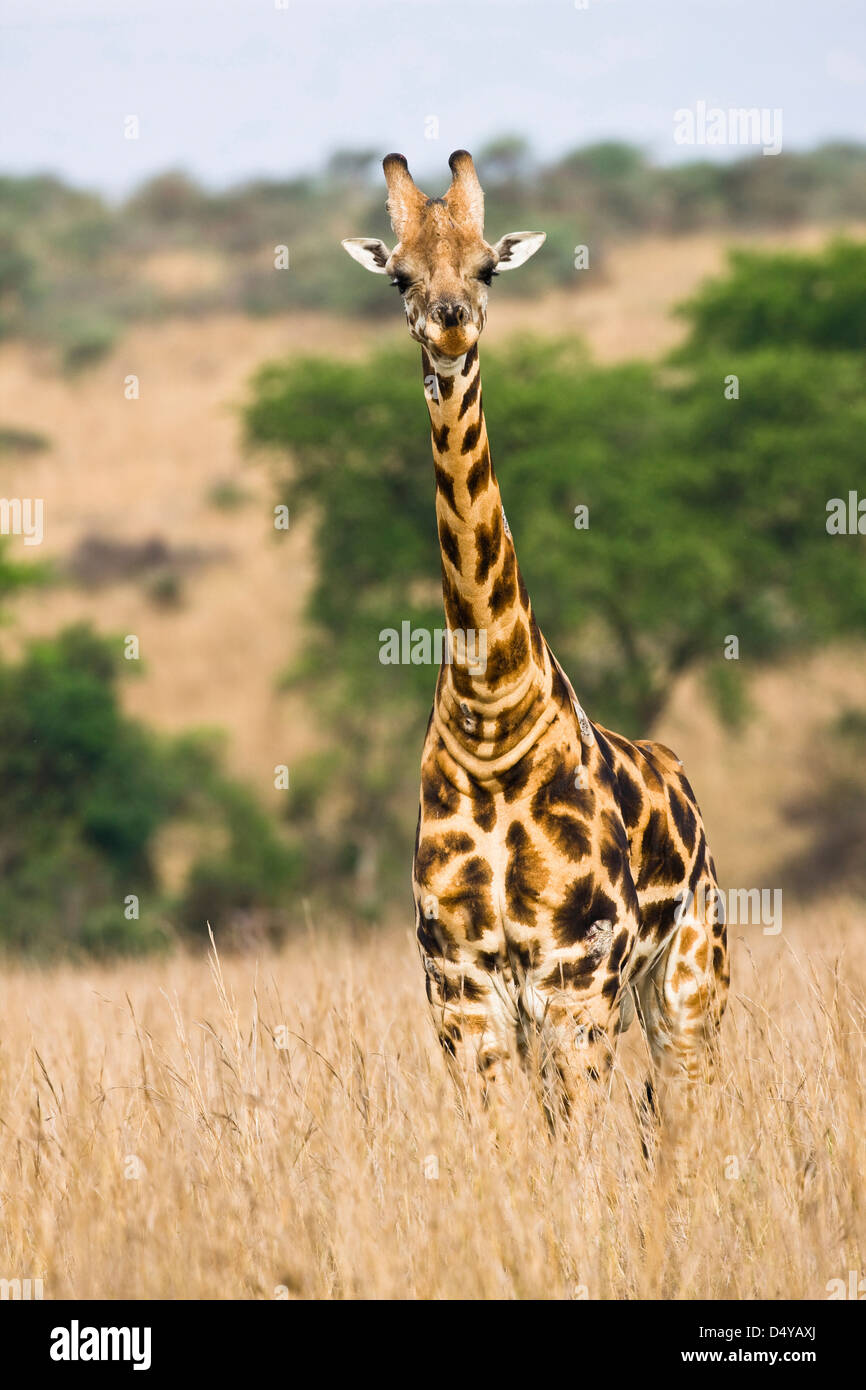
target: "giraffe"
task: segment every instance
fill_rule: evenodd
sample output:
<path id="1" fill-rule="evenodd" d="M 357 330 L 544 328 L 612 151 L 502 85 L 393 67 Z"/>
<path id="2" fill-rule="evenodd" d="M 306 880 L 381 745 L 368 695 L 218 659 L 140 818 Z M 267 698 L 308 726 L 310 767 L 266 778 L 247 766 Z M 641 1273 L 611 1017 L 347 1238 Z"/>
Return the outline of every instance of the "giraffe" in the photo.
<path id="1" fill-rule="evenodd" d="M 674 752 L 657 742 L 628 740 L 589 719 L 536 623 L 492 465 L 482 401 L 478 341 L 485 324 L 491 278 L 523 264 L 545 241 L 543 232 L 511 232 L 492 245 L 483 236 L 484 199 L 471 156 L 458 150 L 449 159 L 452 181 L 444 197 L 428 198 L 416 187 L 402 154 L 383 160 L 395 248 L 373 238 L 349 238 L 341 244 L 366 270 L 387 275 L 402 297 L 411 337 L 420 343 L 426 400 L 430 418 L 445 619 L 449 631 L 484 634 L 486 659 L 441 664 L 421 761 L 420 807 L 413 870 L 417 938 L 440 1042 L 458 1079 L 480 1076 L 485 1099 L 507 1082 L 515 1062 L 534 1056 L 565 1111 L 610 1070 L 616 1037 L 638 1015 L 648 1041 L 655 1082 L 646 1083 L 649 1107 L 673 1079 L 712 1080 L 729 979 L 726 934 L 714 865 L 693 791 Z"/>

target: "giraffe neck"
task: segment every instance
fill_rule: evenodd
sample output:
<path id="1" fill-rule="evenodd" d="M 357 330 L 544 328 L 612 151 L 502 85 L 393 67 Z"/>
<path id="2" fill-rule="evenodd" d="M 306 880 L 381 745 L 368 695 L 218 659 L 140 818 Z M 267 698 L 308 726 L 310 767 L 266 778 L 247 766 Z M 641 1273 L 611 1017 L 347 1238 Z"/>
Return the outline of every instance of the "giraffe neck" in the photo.
<path id="1" fill-rule="evenodd" d="M 427 350 L 422 350 L 425 392 L 431 423 L 436 489 L 436 516 L 441 555 L 445 622 L 451 637 L 451 660 L 442 664 L 433 715 L 449 753 L 471 775 L 487 779 L 512 766 L 528 751 L 558 711 L 553 696 L 554 676 L 548 651 L 534 618 L 529 597 L 521 575 L 491 460 L 483 411 L 478 346 L 459 359 L 432 362 Z"/>

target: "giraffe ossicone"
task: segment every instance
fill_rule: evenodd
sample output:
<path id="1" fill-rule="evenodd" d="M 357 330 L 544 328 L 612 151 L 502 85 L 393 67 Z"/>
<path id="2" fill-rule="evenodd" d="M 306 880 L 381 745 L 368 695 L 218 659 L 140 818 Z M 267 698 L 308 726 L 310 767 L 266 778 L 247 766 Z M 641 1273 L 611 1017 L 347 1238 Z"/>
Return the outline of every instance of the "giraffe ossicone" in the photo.
<path id="1" fill-rule="evenodd" d="M 440 1039 L 459 1082 L 480 1072 L 486 1091 L 507 1078 L 514 1057 L 527 1058 L 527 1036 L 538 1036 L 540 1065 L 566 1109 L 584 1078 L 594 1082 L 610 1067 L 616 1037 L 638 1012 L 660 1078 L 711 1076 L 729 980 L 725 925 L 713 911 L 678 917 L 684 894 L 701 903 L 719 890 L 696 799 L 675 754 L 655 741 L 630 741 L 590 720 L 538 627 L 520 570 L 490 454 L 482 398 L 478 341 L 486 323 L 488 292 L 495 274 L 522 266 L 545 242 L 542 232 L 508 233 L 493 244 L 484 239 L 484 197 L 469 153 L 456 151 L 449 160 L 452 182 L 442 197 L 429 198 L 416 187 L 403 155 L 388 155 L 384 167 L 395 246 L 360 236 L 342 242 L 349 254 L 374 274 L 387 274 L 402 297 L 411 336 L 421 344 L 424 393 L 430 418 L 444 610 L 448 629 L 486 634 L 485 668 L 442 662 L 421 761 L 421 791 L 413 870 L 417 938 Z"/>

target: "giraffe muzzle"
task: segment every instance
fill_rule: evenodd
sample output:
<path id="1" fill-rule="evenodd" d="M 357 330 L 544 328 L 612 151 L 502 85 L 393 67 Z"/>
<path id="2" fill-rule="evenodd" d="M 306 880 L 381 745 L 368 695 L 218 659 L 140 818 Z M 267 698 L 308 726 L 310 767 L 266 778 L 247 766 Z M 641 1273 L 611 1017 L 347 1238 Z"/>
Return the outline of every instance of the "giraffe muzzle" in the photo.
<path id="1" fill-rule="evenodd" d="M 458 357 L 463 355 L 472 347 L 479 337 L 480 329 L 468 318 L 458 325 L 445 327 L 433 316 L 435 311 L 432 311 L 426 322 L 423 335 L 428 345 L 437 352 L 445 356 Z"/>

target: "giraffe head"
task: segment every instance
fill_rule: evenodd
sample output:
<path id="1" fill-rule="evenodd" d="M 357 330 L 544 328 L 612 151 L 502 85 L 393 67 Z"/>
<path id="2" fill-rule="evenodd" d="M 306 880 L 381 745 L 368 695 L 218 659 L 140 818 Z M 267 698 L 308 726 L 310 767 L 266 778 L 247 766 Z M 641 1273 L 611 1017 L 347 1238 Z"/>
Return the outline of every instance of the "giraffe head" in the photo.
<path id="1" fill-rule="evenodd" d="M 472 159 L 466 151 L 458 150 L 448 159 L 453 179 L 443 198 L 429 198 L 416 187 L 404 156 L 390 153 L 383 163 L 388 192 L 387 207 L 398 242 L 391 251 L 380 239 L 350 238 L 341 242 L 350 255 L 372 273 L 387 274 L 402 296 L 411 335 L 437 359 L 462 357 L 478 339 L 486 320 L 488 291 L 494 274 L 520 266 L 544 243 L 545 233 L 525 231 L 507 234 L 492 246 L 483 236 L 484 197 Z"/>

